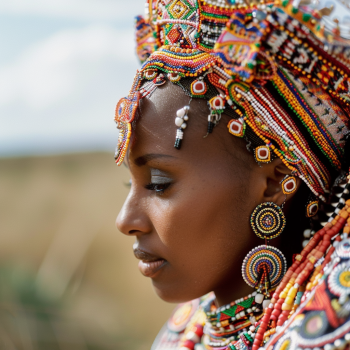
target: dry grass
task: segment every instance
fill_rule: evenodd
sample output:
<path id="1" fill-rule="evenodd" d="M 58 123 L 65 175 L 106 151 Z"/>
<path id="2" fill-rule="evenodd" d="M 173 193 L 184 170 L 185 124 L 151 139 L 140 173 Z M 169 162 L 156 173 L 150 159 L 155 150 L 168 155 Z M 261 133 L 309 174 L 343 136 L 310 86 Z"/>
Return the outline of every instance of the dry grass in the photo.
<path id="1" fill-rule="evenodd" d="M 108 349 L 110 344 L 115 349 L 149 349 L 152 341 L 174 306 L 161 302 L 153 291 L 150 281 L 140 275 L 137 268 L 137 262 L 132 253 L 133 239 L 124 236 L 117 231 L 114 224 L 116 216 L 129 189 L 124 185 L 128 182 L 128 170 L 115 166 L 112 154 L 98 153 L 57 156 L 4 159 L 0 159 L 0 258 L 0 269 L 6 270 L 12 280 L 18 271 L 31 277 L 36 289 L 48 300 L 55 309 L 52 328 L 56 338 L 75 338 L 59 349 L 86 349 L 90 347 L 78 347 L 80 337 L 92 337 L 98 349 Z M 9 290 L 0 294 L 0 338 L 15 338 L 16 330 L 7 327 L 6 309 L 16 318 L 17 325 L 26 322 L 30 325 L 26 328 L 27 336 L 32 340 L 23 343 L 23 335 L 16 348 L 37 350 L 35 335 L 30 324 L 41 321 L 29 320 L 33 315 L 31 311 L 22 313 L 17 309 L 38 307 L 40 301 L 24 304 L 17 295 L 30 293 L 15 284 L 4 281 Z M 1 348 L 11 349 L 4 340 Z M 44 349 L 49 350 L 55 347 L 46 345 Z"/>

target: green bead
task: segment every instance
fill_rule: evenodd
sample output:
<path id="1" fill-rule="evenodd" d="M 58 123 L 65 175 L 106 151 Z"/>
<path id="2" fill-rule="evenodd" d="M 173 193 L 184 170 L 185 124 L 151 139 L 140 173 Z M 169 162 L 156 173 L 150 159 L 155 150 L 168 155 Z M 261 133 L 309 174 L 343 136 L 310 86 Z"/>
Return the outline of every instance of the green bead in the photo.
<path id="1" fill-rule="evenodd" d="M 304 22 L 308 22 L 311 18 L 311 14 L 304 13 L 302 17 L 302 19 Z"/>
<path id="2" fill-rule="evenodd" d="M 299 10 L 298 8 L 294 7 L 292 7 L 292 12 L 293 14 L 297 14 Z"/>

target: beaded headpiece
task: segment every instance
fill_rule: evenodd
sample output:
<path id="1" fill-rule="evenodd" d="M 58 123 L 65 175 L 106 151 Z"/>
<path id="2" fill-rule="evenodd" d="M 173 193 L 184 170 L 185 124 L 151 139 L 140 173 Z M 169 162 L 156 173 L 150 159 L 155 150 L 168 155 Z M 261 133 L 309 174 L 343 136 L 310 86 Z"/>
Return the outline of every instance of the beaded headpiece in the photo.
<path id="1" fill-rule="evenodd" d="M 117 106 L 115 119 L 119 129 L 119 141 L 116 153 L 116 164 L 122 164 L 127 150 L 132 132 L 132 126 L 140 99 L 150 95 L 157 88 L 168 80 L 180 86 L 192 97 L 210 100 L 210 110 L 221 103 L 219 110 L 213 113 L 224 113 L 231 117 L 228 127 L 231 134 L 247 138 L 255 149 L 255 157 L 260 162 L 268 161 L 273 156 L 278 156 L 289 169 L 306 183 L 314 195 L 324 200 L 335 174 L 348 167 L 349 158 L 344 156 L 345 141 L 349 132 L 350 98 L 350 39 L 349 31 L 342 19 L 349 11 L 341 1 L 335 3 L 337 19 L 331 17 L 332 8 L 323 7 L 325 1 L 320 0 L 317 5 L 304 0 L 263 1 L 207 0 L 149 0 L 146 5 L 146 18 L 136 17 L 137 53 L 143 65 L 137 73 L 128 97 L 121 99 Z"/>

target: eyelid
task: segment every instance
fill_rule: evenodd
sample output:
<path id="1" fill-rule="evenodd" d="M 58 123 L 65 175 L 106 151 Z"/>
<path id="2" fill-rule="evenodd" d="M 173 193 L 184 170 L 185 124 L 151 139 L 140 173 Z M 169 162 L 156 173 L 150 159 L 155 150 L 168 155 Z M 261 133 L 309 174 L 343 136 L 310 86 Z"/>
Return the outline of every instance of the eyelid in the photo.
<path id="1" fill-rule="evenodd" d="M 165 184 L 173 182 L 173 180 L 171 178 L 163 176 L 155 175 L 151 175 L 151 183 L 164 184 Z"/>

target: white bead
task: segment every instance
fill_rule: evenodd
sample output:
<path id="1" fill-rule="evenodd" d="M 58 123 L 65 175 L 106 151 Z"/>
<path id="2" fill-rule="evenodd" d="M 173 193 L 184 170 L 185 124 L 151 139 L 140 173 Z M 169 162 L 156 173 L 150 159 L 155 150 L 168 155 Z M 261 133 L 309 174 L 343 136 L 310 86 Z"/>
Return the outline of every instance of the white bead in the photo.
<path id="1" fill-rule="evenodd" d="M 240 311 L 240 316 L 243 317 L 245 316 L 245 312 L 243 310 L 241 313 Z"/>
<path id="2" fill-rule="evenodd" d="M 186 113 L 185 114 L 185 109 L 183 108 L 179 110 L 176 112 L 177 117 L 182 118 L 183 118 Z"/>
<path id="3" fill-rule="evenodd" d="M 347 333 L 344 338 L 346 339 L 344 340 L 348 343 L 350 343 L 350 333 Z"/>
<path id="4" fill-rule="evenodd" d="M 195 343 L 199 343 L 200 339 L 198 335 L 194 332 L 193 331 L 189 331 L 186 336 L 187 339 L 193 341 Z"/>
<path id="5" fill-rule="evenodd" d="M 183 124 L 184 120 L 182 118 L 178 117 L 176 118 L 175 119 L 175 125 L 179 127 Z"/>
<path id="6" fill-rule="evenodd" d="M 255 324 L 256 320 L 257 319 L 253 316 L 251 317 L 249 318 L 251 319 L 249 319 L 251 323 L 251 324 Z"/>
<path id="7" fill-rule="evenodd" d="M 264 300 L 263 303 L 263 309 L 264 309 L 268 308 L 271 301 L 269 300 Z"/>
<path id="8" fill-rule="evenodd" d="M 342 350 L 345 348 L 346 343 L 340 339 L 336 339 L 338 340 L 335 340 L 334 345 L 337 349 Z"/>
<path id="9" fill-rule="evenodd" d="M 202 344 L 196 344 L 195 343 L 194 350 L 205 350 L 205 349 Z"/>
<path id="10" fill-rule="evenodd" d="M 183 123 L 181 126 L 182 129 L 186 129 L 187 125 L 186 123 Z"/>
<path id="11" fill-rule="evenodd" d="M 255 297 L 255 302 L 259 304 L 260 304 L 262 303 L 264 299 L 264 295 L 262 294 L 257 294 Z"/>
<path id="12" fill-rule="evenodd" d="M 189 119 L 189 118 L 186 114 L 184 117 L 185 122 L 186 121 L 190 120 Z"/>

